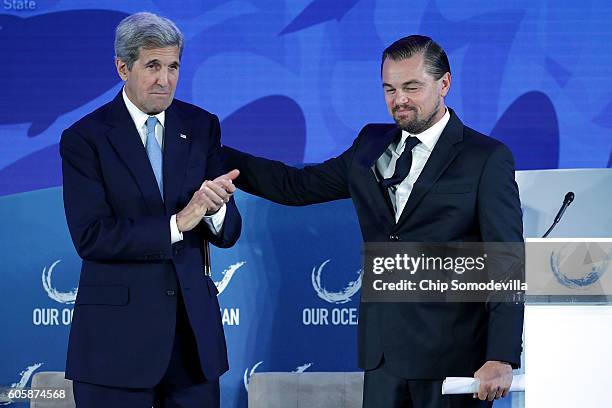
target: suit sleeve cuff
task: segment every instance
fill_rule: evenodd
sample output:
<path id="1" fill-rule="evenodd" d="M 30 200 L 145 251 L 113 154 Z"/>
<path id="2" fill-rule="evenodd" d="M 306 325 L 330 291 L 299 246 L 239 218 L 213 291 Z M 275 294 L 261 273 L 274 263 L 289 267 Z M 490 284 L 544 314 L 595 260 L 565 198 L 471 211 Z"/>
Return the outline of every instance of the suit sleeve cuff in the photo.
<path id="1" fill-rule="evenodd" d="M 215 213 L 211 215 L 203 217 L 203 220 L 210 230 L 215 236 L 219 235 L 223 225 L 227 209 L 226 204 L 222 204 L 224 205 Z"/>
<path id="2" fill-rule="evenodd" d="M 183 234 L 179 231 L 176 219 L 176 214 L 175 214 L 171 216 L 170 220 L 170 224 L 171 244 L 184 240 L 183 239 Z"/>

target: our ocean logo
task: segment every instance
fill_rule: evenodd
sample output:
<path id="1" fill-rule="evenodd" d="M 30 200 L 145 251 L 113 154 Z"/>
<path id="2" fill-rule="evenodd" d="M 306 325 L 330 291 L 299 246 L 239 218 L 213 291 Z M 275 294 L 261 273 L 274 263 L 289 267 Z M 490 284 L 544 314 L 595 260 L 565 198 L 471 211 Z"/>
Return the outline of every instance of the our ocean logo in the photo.
<path id="1" fill-rule="evenodd" d="M 593 285 L 598 282 L 604 273 L 608 270 L 612 256 L 609 249 L 606 249 L 596 243 L 575 242 L 571 242 L 564 245 L 559 249 L 552 252 L 550 259 L 550 265 L 554 275 L 560 284 L 571 289 L 592 290 L 596 291 Z"/>
<path id="2" fill-rule="evenodd" d="M 246 262 L 242 261 L 231 265 L 222 272 L 222 279 L 219 281 L 213 281 L 220 295 L 225 291 L 235 274 Z M 226 307 L 221 309 L 222 324 L 225 326 L 236 326 L 240 325 L 240 309 L 236 307 Z"/>
<path id="3" fill-rule="evenodd" d="M 32 314 L 32 324 L 36 326 L 68 326 L 72 323 L 73 307 L 54 308 L 42 307 L 34 308 Z M 60 291 L 54 287 L 52 279 L 53 273 L 61 262 L 61 258 L 48 265 L 43 268 L 41 276 L 42 286 L 48 297 L 54 301 L 62 305 L 74 305 L 77 296 L 78 288 L 74 288 L 68 291 Z"/>
<path id="4" fill-rule="evenodd" d="M 357 271 L 357 278 L 351 281 L 338 291 L 331 291 L 325 288 L 322 282 L 322 275 L 325 268 L 331 260 L 328 259 L 318 266 L 313 267 L 311 275 L 312 285 L 318 297 L 328 303 L 335 305 L 340 305 L 348 303 L 352 301 L 354 296 L 358 293 L 361 287 L 362 281 L 363 269 Z M 331 308 L 304 308 L 302 312 L 302 321 L 305 326 L 327 326 L 325 325 L 343 326 L 356 325 L 358 320 L 358 315 L 357 308 L 353 307 L 333 307 Z"/>
<path id="5" fill-rule="evenodd" d="M 78 290 L 76 287 L 71 290 L 67 292 L 61 292 L 52 286 L 52 274 L 55 267 L 62 261 L 59 259 L 54 262 L 48 267 L 44 267 L 42 273 L 42 284 L 45 291 L 49 297 L 59 303 L 64 304 L 74 304 L 75 302 Z"/>
<path id="6" fill-rule="evenodd" d="M 357 279 L 348 283 L 345 288 L 341 289 L 340 291 L 334 292 L 328 290 L 324 288 L 321 282 L 321 277 L 324 267 L 332 260 L 328 259 L 322 263 L 319 267 L 313 267 L 311 277 L 312 284 L 315 291 L 319 297 L 327 302 L 334 304 L 342 304 L 350 302 L 355 294 L 360 290 L 362 281 L 362 268 L 357 273 Z"/>
<path id="7" fill-rule="evenodd" d="M 248 384 L 250 383 L 250 379 L 260 365 L 263 364 L 263 361 L 258 361 L 250 370 L 247 367 L 244 372 L 243 379 L 244 386 L 246 391 L 248 392 Z M 303 373 L 314 364 L 312 363 L 306 363 L 304 364 L 295 368 L 295 370 L 291 371 L 293 373 Z"/>
<path id="8" fill-rule="evenodd" d="M 223 278 L 219 281 L 214 281 L 216 287 L 219 293 L 219 294 L 223 293 L 232 279 L 234 275 L 246 262 L 242 261 L 231 265 L 226 269 L 222 273 Z"/>

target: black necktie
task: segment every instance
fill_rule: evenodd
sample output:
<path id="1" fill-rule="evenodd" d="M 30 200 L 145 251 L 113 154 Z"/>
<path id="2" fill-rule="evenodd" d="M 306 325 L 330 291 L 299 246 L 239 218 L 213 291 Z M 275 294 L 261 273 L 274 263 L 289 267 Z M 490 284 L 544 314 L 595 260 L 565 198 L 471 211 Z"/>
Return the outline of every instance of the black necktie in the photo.
<path id="1" fill-rule="evenodd" d="M 412 163 L 412 149 L 421 142 L 417 137 L 408 137 L 405 143 L 405 147 L 402 153 L 396 162 L 394 174 L 389 178 L 381 179 L 380 184 L 385 188 L 389 188 L 402 182 L 409 174 Z"/>

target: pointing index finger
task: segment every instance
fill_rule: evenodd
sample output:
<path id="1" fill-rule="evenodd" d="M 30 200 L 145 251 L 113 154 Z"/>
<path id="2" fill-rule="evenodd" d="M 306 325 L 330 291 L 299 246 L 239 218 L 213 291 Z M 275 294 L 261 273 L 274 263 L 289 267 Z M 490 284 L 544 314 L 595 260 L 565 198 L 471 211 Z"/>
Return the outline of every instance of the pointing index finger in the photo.
<path id="1" fill-rule="evenodd" d="M 239 175 L 240 173 L 240 171 L 236 169 L 233 169 L 227 173 L 218 177 L 217 179 L 225 179 L 231 181 L 235 180 Z"/>

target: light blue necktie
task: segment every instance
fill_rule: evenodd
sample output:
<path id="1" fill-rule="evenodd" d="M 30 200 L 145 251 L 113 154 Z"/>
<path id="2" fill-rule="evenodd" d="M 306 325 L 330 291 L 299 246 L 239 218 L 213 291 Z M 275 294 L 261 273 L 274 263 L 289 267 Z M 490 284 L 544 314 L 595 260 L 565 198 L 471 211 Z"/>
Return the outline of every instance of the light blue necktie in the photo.
<path id="1" fill-rule="evenodd" d="M 163 186 L 162 163 L 162 153 L 161 148 L 155 136 L 155 129 L 158 119 L 153 116 L 149 116 L 146 123 L 147 132 L 146 147 L 147 154 L 155 176 L 162 199 L 163 201 Z"/>

